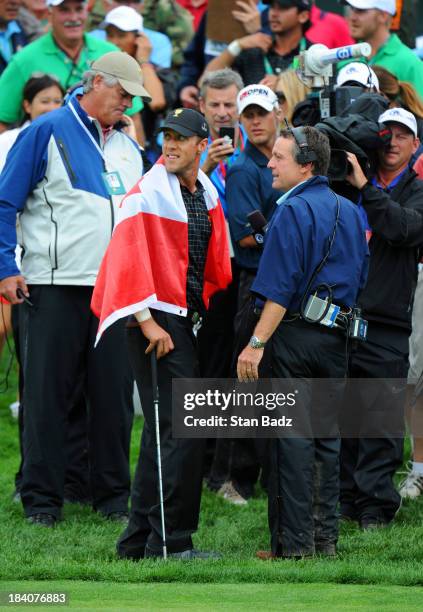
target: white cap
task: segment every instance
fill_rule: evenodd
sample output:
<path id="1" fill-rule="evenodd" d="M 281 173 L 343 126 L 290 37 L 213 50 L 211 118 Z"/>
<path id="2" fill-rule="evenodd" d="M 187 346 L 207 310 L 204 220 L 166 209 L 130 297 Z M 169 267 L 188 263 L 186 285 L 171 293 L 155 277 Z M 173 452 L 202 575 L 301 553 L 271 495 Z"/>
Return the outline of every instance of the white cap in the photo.
<path id="1" fill-rule="evenodd" d="M 120 30 L 127 32 L 135 31 L 139 33 L 143 32 L 143 18 L 136 10 L 128 6 L 118 6 L 107 13 L 101 27 L 106 27 L 111 24 Z"/>
<path id="2" fill-rule="evenodd" d="M 350 81 L 356 82 L 365 87 L 372 88 L 372 87 L 379 91 L 379 81 L 377 76 L 371 67 L 362 62 L 351 62 L 342 68 L 338 73 L 336 82 L 337 86 L 341 86 Z"/>
<path id="3" fill-rule="evenodd" d="M 392 122 L 399 123 L 405 126 L 417 137 L 417 123 L 416 119 L 414 115 L 408 111 L 399 107 L 391 108 L 386 111 L 381 115 L 379 116 L 378 123 L 387 123 Z"/>
<path id="4" fill-rule="evenodd" d="M 395 16 L 396 10 L 396 4 L 395 0 L 345 0 L 347 4 L 354 8 L 364 10 L 373 9 L 377 9 L 388 13 Z"/>
<path id="5" fill-rule="evenodd" d="M 46 6 L 49 7 L 53 7 L 58 6 L 64 2 L 66 0 L 46 0 Z M 80 2 L 85 4 L 86 2 L 86 0 L 79 0 L 82 1 Z"/>
<path id="6" fill-rule="evenodd" d="M 278 99 L 275 93 L 267 86 L 258 84 L 252 84 L 245 87 L 238 93 L 237 100 L 237 104 L 239 115 L 243 112 L 247 106 L 253 105 L 257 105 L 269 112 L 278 107 Z"/>

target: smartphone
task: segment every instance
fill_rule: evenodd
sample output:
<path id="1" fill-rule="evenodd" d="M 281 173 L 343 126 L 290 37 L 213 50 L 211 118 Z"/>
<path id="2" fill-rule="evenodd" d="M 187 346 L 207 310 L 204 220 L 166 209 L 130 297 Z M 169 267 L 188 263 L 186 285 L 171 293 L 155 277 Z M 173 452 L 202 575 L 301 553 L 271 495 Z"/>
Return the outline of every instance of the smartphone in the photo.
<path id="1" fill-rule="evenodd" d="M 227 136 L 227 137 L 231 139 L 232 145 L 234 144 L 235 136 L 235 128 L 233 127 L 224 127 L 226 126 L 219 128 L 219 138 L 223 138 Z"/>

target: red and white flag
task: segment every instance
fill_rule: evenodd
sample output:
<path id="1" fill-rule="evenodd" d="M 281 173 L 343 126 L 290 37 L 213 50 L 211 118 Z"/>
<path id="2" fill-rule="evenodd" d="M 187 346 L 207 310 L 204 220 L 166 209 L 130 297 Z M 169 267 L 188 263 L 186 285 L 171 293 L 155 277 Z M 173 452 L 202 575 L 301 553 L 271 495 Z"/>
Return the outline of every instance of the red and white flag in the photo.
<path id="1" fill-rule="evenodd" d="M 112 238 L 102 261 L 92 297 L 91 308 L 100 320 L 96 341 L 96 346 L 104 331 L 117 320 L 149 307 L 183 316 L 187 315 L 186 287 L 188 263 L 188 219 L 177 176 L 167 171 L 161 158 L 144 176 L 122 200 Z M 212 228 L 205 267 L 203 299 L 207 308 L 210 296 L 215 292 L 226 287 L 231 282 L 231 270 L 226 226 L 222 208 L 215 188 L 208 177 L 200 169 L 198 178 L 205 190 L 204 195 Z"/>

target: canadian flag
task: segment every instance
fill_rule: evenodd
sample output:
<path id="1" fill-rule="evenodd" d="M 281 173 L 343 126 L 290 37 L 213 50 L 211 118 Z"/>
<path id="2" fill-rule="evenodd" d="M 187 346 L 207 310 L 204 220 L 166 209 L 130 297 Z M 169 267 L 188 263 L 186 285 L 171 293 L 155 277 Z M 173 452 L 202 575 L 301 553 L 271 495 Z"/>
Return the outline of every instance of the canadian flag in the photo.
<path id="1" fill-rule="evenodd" d="M 96 345 L 107 328 L 120 318 L 126 317 L 148 307 L 183 316 L 187 315 L 186 287 L 188 263 L 188 218 L 178 179 L 174 174 L 167 172 L 162 159 L 155 164 L 122 200 L 117 217 L 117 221 L 112 237 L 101 264 L 91 302 L 91 309 L 100 320 L 96 341 Z M 205 190 L 204 195 L 212 228 L 205 267 L 203 297 L 206 308 L 212 294 L 228 285 L 231 280 L 231 269 L 225 220 L 215 187 L 200 169 L 198 179 Z"/>

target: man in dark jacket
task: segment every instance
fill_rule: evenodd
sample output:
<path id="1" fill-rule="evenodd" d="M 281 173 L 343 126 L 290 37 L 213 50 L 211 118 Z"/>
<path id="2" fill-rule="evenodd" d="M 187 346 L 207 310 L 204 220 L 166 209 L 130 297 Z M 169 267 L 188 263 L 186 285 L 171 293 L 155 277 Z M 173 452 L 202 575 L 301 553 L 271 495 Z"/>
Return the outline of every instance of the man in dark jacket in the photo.
<path id="1" fill-rule="evenodd" d="M 350 395 L 344 405 L 344 419 L 351 415 L 351 407 L 360 431 L 369 432 L 370 418 L 377 426 L 380 437 L 345 438 L 342 445 L 341 460 L 341 514 L 347 519 L 358 520 L 364 530 L 391 522 L 400 506 L 400 497 L 393 484 L 393 477 L 402 460 L 403 437 L 393 437 L 393 428 L 385 422 L 389 414 L 397 423 L 401 423 L 403 404 L 398 387 L 395 394 L 388 379 L 404 379 L 404 387 L 408 368 L 408 340 L 411 330 L 411 316 L 417 277 L 417 262 L 423 242 L 423 184 L 410 166 L 410 161 L 419 144 L 415 116 L 401 108 L 391 108 L 379 116 L 379 122 L 387 124 L 392 132 L 392 139 L 389 145 L 378 150 L 378 162 L 374 178 L 368 181 L 353 154 L 347 154 L 353 168 L 347 180 L 360 191 L 362 210 L 367 215 L 370 258 L 368 281 L 358 300 L 364 317 L 369 321 L 367 342 L 361 343 L 351 352 L 349 365 Z M 369 378 L 380 379 L 375 394 L 364 393 L 361 383 L 353 384 L 352 378 Z"/>

